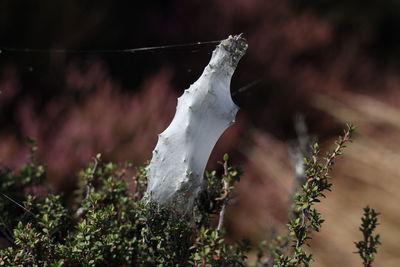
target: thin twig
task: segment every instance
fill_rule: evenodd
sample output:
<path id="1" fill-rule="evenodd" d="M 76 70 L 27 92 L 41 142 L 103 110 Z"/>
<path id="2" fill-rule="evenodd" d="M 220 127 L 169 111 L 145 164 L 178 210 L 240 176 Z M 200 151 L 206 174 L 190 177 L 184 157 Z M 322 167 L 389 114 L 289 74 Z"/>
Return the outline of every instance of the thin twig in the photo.
<path id="1" fill-rule="evenodd" d="M 96 169 L 97 171 L 98 164 L 100 160 L 100 156 L 95 156 L 97 157 L 93 157 L 94 163 L 93 169 L 92 170 L 90 174 L 90 179 L 87 181 L 86 186 L 86 191 L 85 196 L 82 202 L 83 203 L 88 200 L 89 197 L 93 190 L 93 186 L 92 181 L 95 175 Z M 79 218 L 80 217 L 85 213 L 85 208 L 83 207 L 79 207 L 81 208 L 78 208 L 75 214 L 75 217 Z"/>
<path id="2" fill-rule="evenodd" d="M 309 134 L 307 126 L 305 122 L 304 116 L 301 114 L 297 114 L 294 119 L 294 127 L 297 137 L 295 144 L 289 149 L 289 153 L 291 157 L 292 163 L 295 169 L 294 181 L 290 194 L 289 192 L 288 213 L 288 222 L 295 218 L 296 212 L 293 207 L 296 193 L 297 193 L 300 186 L 306 182 L 305 173 L 304 158 L 308 158 L 311 154 L 312 150 L 311 144 L 315 141 L 313 137 Z M 280 249 L 282 254 L 285 253 L 289 246 L 290 239 L 286 239 L 284 243 L 282 244 Z M 305 220 L 305 215 L 306 214 L 302 213 L 302 223 L 304 226 Z M 272 266 L 273 264 L 273 258 L 272 260 Z"/>
<path id="3" fill-rule="evenodd" d="M 223 184 L 223 188 L 224 192 L 222 196 L 216 200 L 222 200 L 223 202 L 221 210 L 219 216 L 219 220 L 217 228 L 217 231 L 220 232 L 223 226 L 224 220 L 224 216 L 226 207 L 228 203 L 229 191 L 230 184 L 229 183 L 229 175 L 227 161 L 225 160 L 223 164 L 224 171 L 224 175 L 223 177 L 225 178 Z"/>

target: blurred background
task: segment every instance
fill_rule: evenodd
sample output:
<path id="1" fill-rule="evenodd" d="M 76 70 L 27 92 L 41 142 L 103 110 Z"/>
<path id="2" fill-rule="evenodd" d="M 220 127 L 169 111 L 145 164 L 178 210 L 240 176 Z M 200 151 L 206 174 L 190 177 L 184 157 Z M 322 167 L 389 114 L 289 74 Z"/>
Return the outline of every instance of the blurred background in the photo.
<path id="1" fill-rule="evenodd" d="M 243 33 L 249 44 L 249 50 L 240 63 L 232 81 L 232 91 L 254 84 L 233 97 L 240 109 L 236 123 L 223 135 L 210 159 L 209 168 L 219 167 L 214 163 L 226 152 L 230 153 L 232 163 L 243 166 L 245 174 L 238 187 L 236 200 L 227 211 L 227 231 L 231 240 L 249 236 L 255 240 L 266 238 L 272 230 L 284 234 L 289 197 L 295 172 L 289 151 L 296 139 L 294 120 L 298 113 L 303 115 L 310 134 L 316 137 L 324 149 L 333 148 L 333 140 L 343 129 L 346 122 L 353 122 L 358 128 L 353 142 L 338 161 L 333 172 L 333 190 L 319 206 L 325 222 L 320 233 L 314 234 L 311 249 L 316 259 L 314 266 L 362 266 L 353 242 L 362 238 L 358 230 L 363 207 L 368 204 L 382 213 L 378 230 L 383 239 L 376 261 L 376 266 L 399 266 L 400 262 L 400 120 L 400 2 L 395 0 L 363 1 L 234 0 L 152 1 L 140 3 L 134 1 L 42 0 L 39 4 L 33 1 L 0 0 L 0 48 L 69 49 L 76 50 L 120 49 L 221 40 L 232 34 Z M 69 196 L 76 186 L 76 173 L 100 152 L 105 160 L 128 161 L 141 166 L 149 159 L 159 133 L 168 125 L 174 115 L 177 97 L 197 79 L 208 62 L 215 43 L 132 53 L 84 53 L 20 52 L 0 49 L 0 163 L 12 167 L 18 166 L 27 161 L 26 136 L 35 138 L 39 147 L 37 157 L 48 165 L 48 183 L 56 190 Z"/>

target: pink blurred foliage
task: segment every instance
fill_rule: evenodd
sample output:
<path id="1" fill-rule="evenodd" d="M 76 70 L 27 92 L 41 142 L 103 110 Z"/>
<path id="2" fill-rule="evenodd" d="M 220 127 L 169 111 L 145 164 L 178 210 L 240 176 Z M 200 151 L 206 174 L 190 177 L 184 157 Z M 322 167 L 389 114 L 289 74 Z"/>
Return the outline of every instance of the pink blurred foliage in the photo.
<path id="1" fill-rule="evenodd" d="M 35 111 L 33 99 L 27 98 L 20 103 L 17 109 L 17 118 L 19 126 L 24 135 L 35 138 L 39 149 L 37 153 L 38 159 L 48 165 L 48 172 L 49 182 L 58 189 L 72 186 L 77 171 L 89 162 L 94 155 L 102 152 L 104 160 L 111 159 L 117 161 L 128 161 L 138 165 L 143 165 L 150 156 L 152 148 L 155 144 L 157 136 L 173 116 L 177 96 L 175 92 L 170 86 L 170 80 L 173 74 L 169 69 L 162 69 L 142 83 L 140 91 L 136 94 L 121 93 L 116 83 L 111 80 L 104 67 L 99 62 L 95 62 L 84 72 L 80 72 L 76 66 L 71 65 L 66 73 L 65 82 L 67 89 L 85 91 L 82 98 L 74 99 L 61 97 L 47 103 L 40 114 Z M 26 160 L 27 146 L 11 134 L 1 133 L 0 156 L 2 163 L 12 166 L 17 166 Z M 12 81 L 6 81 L 7 87 L 1 86 L 8 90 L 17 90 L 17 87 L 10 89 Z"/>

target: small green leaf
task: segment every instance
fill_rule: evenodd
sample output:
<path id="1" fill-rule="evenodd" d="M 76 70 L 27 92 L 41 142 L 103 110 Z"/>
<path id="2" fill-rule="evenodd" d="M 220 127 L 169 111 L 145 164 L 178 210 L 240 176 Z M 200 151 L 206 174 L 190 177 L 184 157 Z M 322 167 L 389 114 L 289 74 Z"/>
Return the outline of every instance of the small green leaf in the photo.
<path id="1" fill-rule="evenodd" d="M 223 157 L 224 162 L 225 161 L 228 161 L 229 160 L 229 156 L 226 152 Z"/>

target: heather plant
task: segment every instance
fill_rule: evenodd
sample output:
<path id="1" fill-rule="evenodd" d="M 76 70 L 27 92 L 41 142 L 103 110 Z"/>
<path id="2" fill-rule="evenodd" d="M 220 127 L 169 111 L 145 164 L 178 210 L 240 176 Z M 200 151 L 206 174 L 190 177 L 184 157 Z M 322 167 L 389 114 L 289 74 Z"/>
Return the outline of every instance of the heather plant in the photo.
<path id="1" fill-rule="evenodd" d="M 265 257 L 265 250 L 266 246 L 265 242 L 260 243 L 256 266 L 292 267 L 299 266 L 309 266 L 314 259 L 312 255 L 305 250 L 305 246 L 309 245 L 309 242 L 312 238 L 311 233 L 314 231 L 318 232 L 321 228 L 324 221 L 320 212 L 313 206 L 317 203 L 321 202 L 321 199 L 326 197 L 326 191 L 331 191 L 332 186 L 330 173 L 337 157 L 341 155 L 347 143 L 351 141 L 351 135 L 355 129 L 354 125 L 349 124 L 343 135 L 336 140 L 336 148 L 321 158 L 319 145 L 316 142 L 311 148 L 311 154 L 310 158 L 304 158 L 304 177 L 300 177 L 304 182 L 294 196 L 294 201 L 289 220 L 287 225 L 288 233 L 286 236 L 279 236 L 275 237 L 269 246 L 269 255 Z M 359 229 L 363 232 L 364 240 L 356 243 L 360 255 L 363 260 L 365 266 L 371 266 L 377 246 L 379 243 L 379 235 L 372 237 L 372 231 L 377 227 L 377 219 L 378 213 L 366 206 L 361 228 Z"/>
<path id="2" fill-rule="evenodd" d="M 0 226 L 3 236 L 7 238 L 10 246 L 0 251 L 0 265 L 5 266 L 183 266 L 191 265 L 196 266 L 243 266 L 246 258 L 244 252 L 248 250 L 246 244 L 226 244 L 223 237 L 223 230 L 214 228 L 212 223 L 214 214 L 224 206 L 232 185 L 230 181 L 238 180 L 241 174 L 232 167 L 227 167 L 227 155 L 223 164 L 230 172 L 221 178 L 214 171 L 207 176 L 211 197 L 202 201 L 203 205 L 211 206 L 217 203 L 213 209 L 197 208 L 193 219 L 176 211 L 172 207 L 166 208 L 141 200 L 146 189 L 145 168 L 139 167 L 133 180 L 125 182 L 132 170 L 131 164 L 116 164 L 102 161 L 98 154 L 90 165 L 79 173 L 79 187 L 76 191 L 76 203 L 72 208 L 67 208 L 62 196 L 50 193 L 43 196 L 25 195 L 31 182 L 41 187 L 43 179 L 38 179 L 45 174 L 45 167 L 30 157 L 30 162 L 21 168 L 18 174 L 6 169 L 1 169 L 2 191 L 6 197 L 1 203 L 2 221 Z M 19 203 L 23 203 L 20 209 L 14 206 Z M 134 189 L 130 190 L 131 185 Z"/>
<path id="3" fill-rule="evenodd" d="M 311 254 L 308 254 L 303 248 L 311 238 L 311 231 L 319 231 L 324 221 L 321 217 L 321 214 L 314 208 L 314 204 L 320 202 L 321 198 L 325 197 L 325 191 L 330 191 L 332 186 L 329 174 L 337 156 L 340 156 L 347 142 L 351 141 L 351 134 L 354 130 L 353 125 L 348 125 L 344 135 L 339 137 L 336 143 L 336 148 L 324 157 L 321 162 L 319 158 L 320 148 L 317 143 L 312 146 L 312 154 L 310 159 L 304 158 L 305 172 L 304 177 L 305 182 L 301 187 L 300 191 L 295 194 L 294 211 L 294 217 L 288 224 L 289 235 L 285 238 L 287 242 L 281 247 L 277 246 L 274 250 L 274 259 L 277 266 L 297 266 L 301 265 L 308 266 L 313 259 Z M 289 255 L 285 256 L 283 252 L 289 244 L 290 242 L 293 250 Z"/>
<path id="4" fill-rule="evenodd" d="M 19 172 L 0 167 L 1 189 L 3 199 L 0 203 L 1 221 L 0 228 L 2 236 L 8 240 L 8 246 L 0 251 L 0 265 L 5 266 L 247 266 L 247 254 L 251 247 L 248 241 L 229 243 L 224 239 L 224 211 L 234 195 L 234 187 L 243 174 L 240 167 L 229 166 L 229 156 L 225 154 L 221 163 L 222 172 L 214 171 L 206 172 L 204 188 L 196 201 L 192 214 L 183 214 L 172 206 L 160 206 L 155 203 L 143 201 L 147 184 L 145 167 L 136 168 L 136 174 L 132 177 L 134 170 L 131 164 L 119 164 L 103 161 L 100 154 L 96 155 L 91 163 L 79 173 L 79 182 L 74 205 L 67 205 L 62 195 L 52 193 L 50 188 L 44 189 L 44 180 L 46 173 L 46 166 L 36 161 L 34 154 L 36 147 L 32 144 L 28 163 L 21 168 Z M 294 217 L 288 223 L 288 236 L 277 236 L 272 243 L 260 245 L 256 266 L 309 266 L 313 258 L 304 248 L 312 237 L 312 231 L 319 231 L 323 222 L 321 215 L 314 206 L 332 186 L 329 174 L 336 158 L 351 139 L 351 134 L 354 128 L 349 125 L 343 136 L 339 137 L 334 150 L 321 159 L 319 145 L 312 146 L 312 156 L 305 160 L 305 182 L 296 194 L 292 212 Z M 360 229 L 365 239 L 355 244 L 365 266 L 372 266 L 380 235 L 373 235 L 377 222 L 378 213 L 367 206 Z M 43 188 L 36 191 L 31 188 Z"/>
<path id="5" fill-rule="evenodd" d="M 377 218 L 379 214 L 373 209 L 368 206 L 364 208 L 364 213 L 361 219 L 362 223 L 359 229 L 363 235 L 363 240 L 354 243 L 358 251 L 354 253 L 358 253 L 363 261 L 364 267 L 371 267 L 374 260 L 378 245 L 380 245 L 380 234 L 374 235 L 372 234 L 378 225 L 378 218 Z"/>

